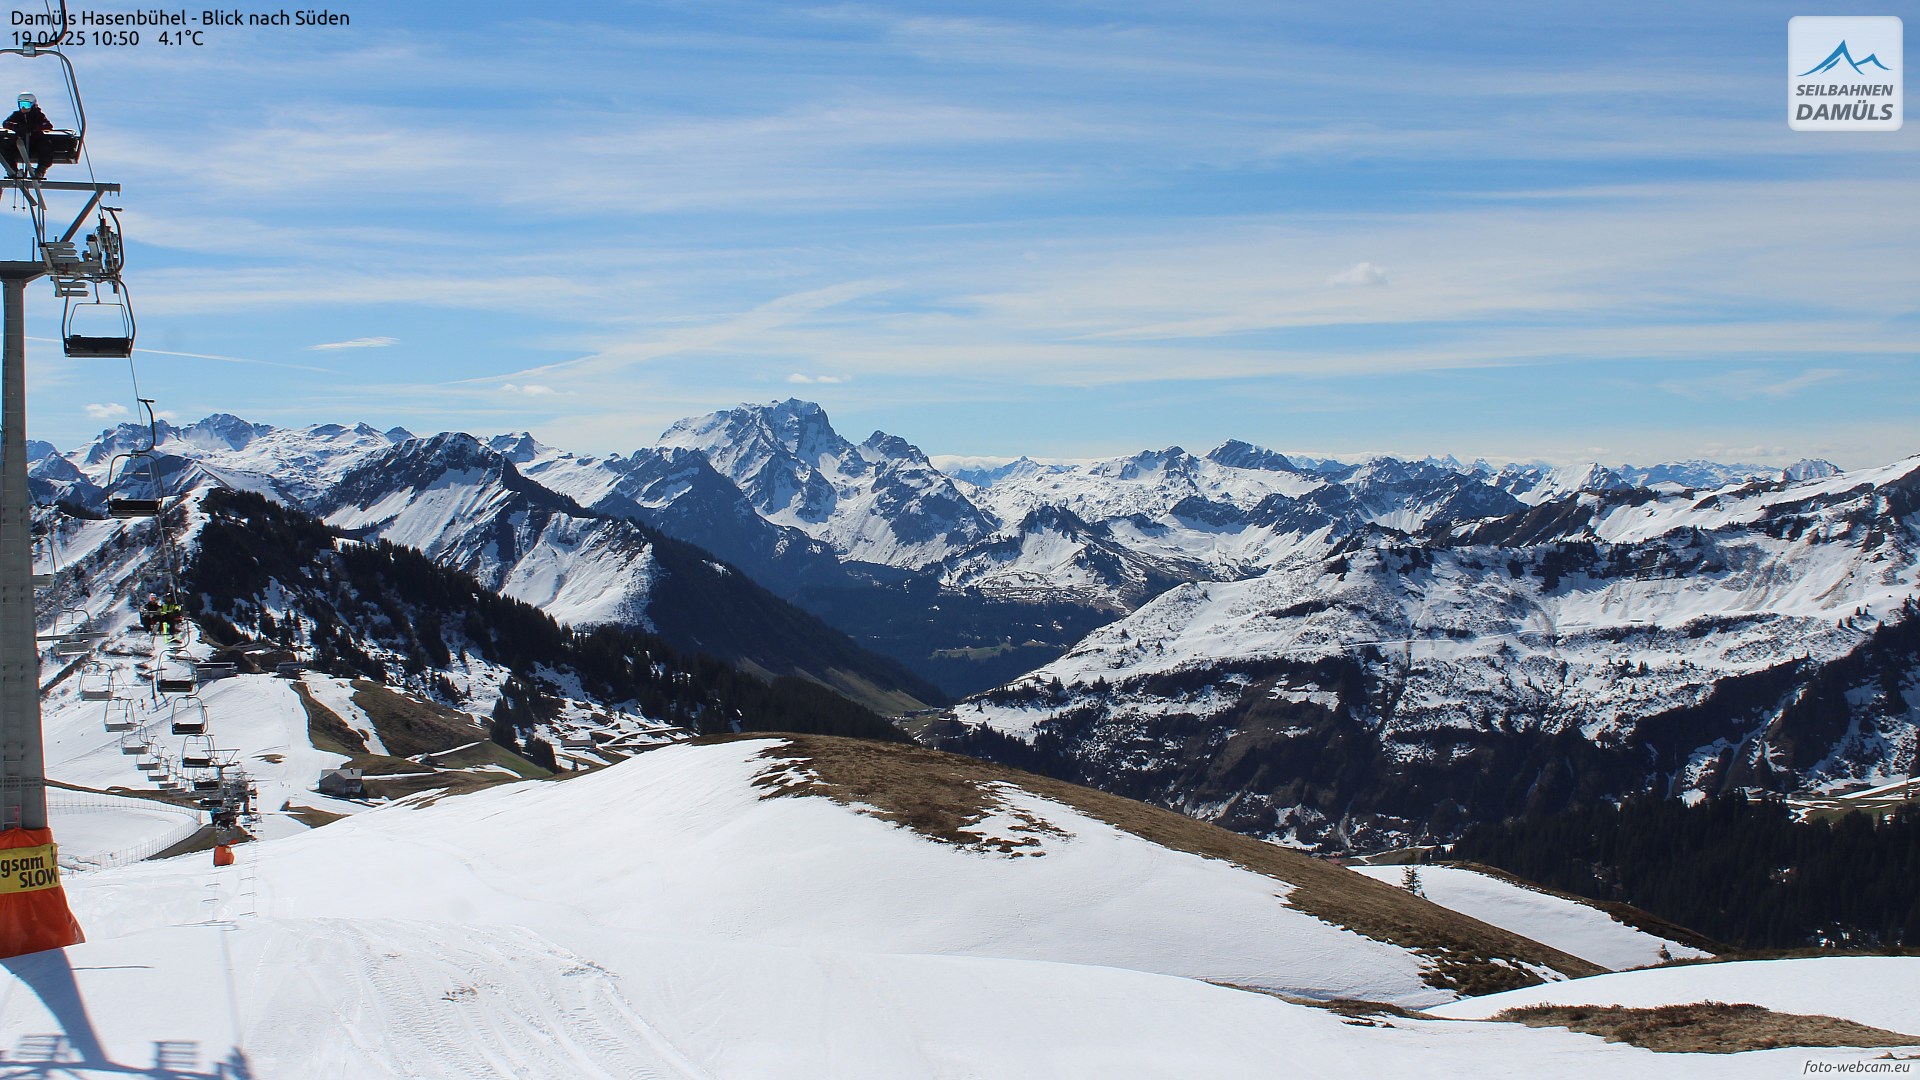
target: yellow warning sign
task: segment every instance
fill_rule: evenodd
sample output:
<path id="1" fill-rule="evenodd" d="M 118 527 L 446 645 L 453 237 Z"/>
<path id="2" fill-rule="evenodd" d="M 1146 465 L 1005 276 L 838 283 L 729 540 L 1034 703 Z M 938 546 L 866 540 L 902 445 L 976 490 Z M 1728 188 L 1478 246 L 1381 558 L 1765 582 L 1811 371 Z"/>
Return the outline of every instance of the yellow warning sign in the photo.
<path id="1" fill-rule="evenodd" d="M 44 846 L 0 849 L 0 896 L 56 888 L 60 885 L 57 863 L 57 844 L 48 844 Z"/>

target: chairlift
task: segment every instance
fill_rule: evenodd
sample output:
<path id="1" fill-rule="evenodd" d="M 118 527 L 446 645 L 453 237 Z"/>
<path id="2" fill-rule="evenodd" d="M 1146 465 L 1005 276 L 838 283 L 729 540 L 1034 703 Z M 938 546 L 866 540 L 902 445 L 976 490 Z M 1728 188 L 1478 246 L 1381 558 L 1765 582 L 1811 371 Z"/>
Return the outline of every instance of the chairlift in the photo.
<path id="1" fill-rule="evenodd" d="M 596 746 L 595 742 L 589 733 L 585 733 L 564 734 L 561 739 L 561 745 L 563 749 L 572 750 L 593 750 Z"/>
<path id="2" fill-rule="evenodd" d="M 204 734 L 198 734 L 189 738 L 182 750 L 181 767 L 189 769 L 210 769 L 214 766 L 217 753 L 212 736 Z"/>
<path id="3" fill-rule="evenodd" d="M 54 633 L 40 638 L 51 642 L 50 649 L 56 656 L 79 656 L 88 654 L 106 634 L 93 628 L 91 619 L 85 611 L 76 605 L 66 605 L 55 616 Z"/>
<path id="4" fill-rule="evenodd" d="M 62 329 L 65 355 L 71 358 L 90 359 L 122 359 L 132 356 L 136 328 L 129 297 L 123 284 L 115 278 L 104 282 L 109 287 L 111 299 L 104 299 L 98 285 L 93 286 L 86 299 L 79 302 L 72 296 L 67 297 Z"/>
<path id="5" fill-rule="evenodd" d="M 86 665 L 80 675 L 80 699 L 86 701 L 110 701 L 114 696 L 117 680 L 117 673 L 115 668 L 101 661 L 95 661 Z"/>
<path id="6" fill-rule="evenodd" d="M 197 680 L 190 665 L 173 664 L 167 666 L 158 674 L 155 687 L 158 693 L 165 695 L 192 695 L 198 690 Z"/>
<path id="7" fill-rule="evenodd" d="M 115 455 L 109 466 L 109 489 L 116 487 L 141 493 L 133 496 L 124 495 L 108 497 L 108 514 L 117 519 L 126 519 L 158 516 L 161 508 L 163 491 L 157 460 L 148 452 L 134 452 Z"/>
<path id="8" fill-rule="evenodd" d="M 170 716 L 170 728 L 172 735 L 205 736 L 208 724 L 207 707 L 195 697 L 182 701 L 174 701 Z"/>
<path id="9" fill-rule="evenodd" d="M 133 730 L 138 725 L 135 718 L 134 703 L 131 699 L 111 699 L 106 706 L 104 724 L 105 730 L 109 732 L 124 732 Z"/>
<path id="10" fill-rule="evenodd" d="M 85 655 L 91 652 L 94 646 L 94 639 L 84 635 L 77 634 L 60 637 L 54 641 L 51 648 L 53 653 L 60 656 L 78 656 Z"/>
<path id="11" fill-rule="evenodd" d="M 58 60 L 73 115 L 73 127 L 24 138 L 26 146 L 21 146 L 22 136 L 5 135 L 6 153 L 0 153 L 9 180 L 29 182 L 33 173 L 53 164 L 78 164 L 84 146 L 85 116 L 72 63 L 59 48 L 58 41 L 67 32 L 65 27 L 49 29 L 47 40 L 34 40 L 31 34 L 15 48 L 0 49 L 0 56 L 17 56 L 35 60 L 50 56 Z M 15 72 L 15 82 L 21 82 L 20 74 Z"/>
<path id="12" fill-rule="evenodd" d="M 143 727 L 137 726 L 122 734 L 120 741 L 120 750 L 125 755 L 131 756 L 145 754 L 149 749 L 151 744 L 146 732 Z"/>

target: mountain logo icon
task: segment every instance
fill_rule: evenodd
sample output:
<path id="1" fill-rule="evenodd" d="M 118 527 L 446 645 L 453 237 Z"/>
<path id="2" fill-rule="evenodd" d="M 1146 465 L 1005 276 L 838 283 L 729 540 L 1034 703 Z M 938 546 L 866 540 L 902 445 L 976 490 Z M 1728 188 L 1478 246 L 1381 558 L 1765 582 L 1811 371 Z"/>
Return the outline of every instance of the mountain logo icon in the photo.
<path id="1" fill-rule="evenodd" d="M 1892 71 L 1873 54 L 1870 54 L 1864 58 L 1856 60 L 1852 57 L 1846 41 L 1842 40 L 1840 44 L 1819 64 L 1798 76 L 1803 78 L 1812 75 L 1826 72 L 1845 62 L 1857 74 L 1864 74 L 1863 68 L 1870 65 L 1884 71 Z"/>

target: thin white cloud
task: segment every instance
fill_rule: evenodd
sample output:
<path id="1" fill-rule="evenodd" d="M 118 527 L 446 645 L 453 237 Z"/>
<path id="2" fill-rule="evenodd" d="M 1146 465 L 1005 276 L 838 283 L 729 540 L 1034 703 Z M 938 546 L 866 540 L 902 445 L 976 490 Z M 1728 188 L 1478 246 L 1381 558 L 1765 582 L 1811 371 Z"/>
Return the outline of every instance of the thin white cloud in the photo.
<path id="1" fill-rule="evenodd" d="M 504 392 L 536 397 L 541 396 L 548 396 L 556 394 L 556 390 L 549 386 L 537 384 L 517 384 L 508 382 L 501 385 L 500 390 Z"/>
<path id="2" fill-rule="evenodd" d="M 1374 286 L 1385 285 L 1388 280 L 1387 270 L 1370 262 L 1362 261 L 1329 277 L 1328 284 L 1334 286 Z"/>
<path id="3" fill-rule="evenodd" d="M 810 375 L 796 372 L 787 376 L 786 382 L 794 384 L 821 385 L 835 385 L 853 381 L 851 376 L 821 375 Z"/>
<path id="4" fill-rule="evenodd" d="M 306 347 L 308 351 L 322 351 L 389 347 L 397 343 L 398 339 L 388 336 L 370 336 L 335 342 L 317 344 Z"/>
<path id="5" fill-rule="evenodd" d="M 84 406 L 84 410 L 89 417 L 98 420 L 107 420 L 128 414 L 129 410 L 126 406 L 116 403 L 89 403 Z"/>
<path id="6" fill-rule="evenodd" d="M 1708 401 L 1717 399 L 1746 400 L 1758 397 L 1786 399 L 1809 387 L 1843 376 L 1847 372 L 1834 368 L 1811 368 L 1791 377 L 1781 378 L 1778 373 L 1756 368 L 1748 368 L 1716 375 L 1662 380 L 1656 385 L 1664 391 L 1694 400 Z"/>

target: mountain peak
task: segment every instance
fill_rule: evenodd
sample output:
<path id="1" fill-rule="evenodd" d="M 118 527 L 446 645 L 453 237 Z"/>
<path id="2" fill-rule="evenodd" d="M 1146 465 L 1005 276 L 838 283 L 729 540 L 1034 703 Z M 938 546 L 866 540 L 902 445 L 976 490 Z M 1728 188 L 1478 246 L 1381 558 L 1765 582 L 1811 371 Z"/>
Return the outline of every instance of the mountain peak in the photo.
<path id="1" fill-rule="evenodd" d="M 256 439 L 272 433 L 274 429 L 270 426 L 251 423 L 231 414 L 215 413 L 177 432 L 179 438 L 203 450 L 242 450 Z"/>
<path id="2" fill-rule="evenodd" d="M 1227 467 L 1265 471 L 1298 473 L 1300 469 L 1284 455 L 1240 440 L 1228 440 L 1207 453 L 1206 459 Z"/>
<path id="3" fill-rule="evenodd" d="M 1843 471 L 1836 465 L 1823 459 L 1804 458 L 1782 470 L 1782 478 L 1787 481 L 1794 482 L 1823 478 L 1836 475 Z"/>

